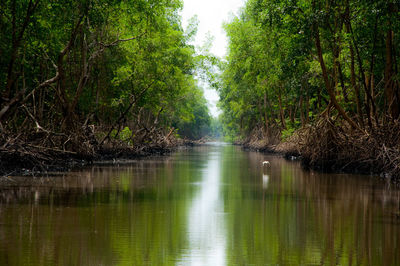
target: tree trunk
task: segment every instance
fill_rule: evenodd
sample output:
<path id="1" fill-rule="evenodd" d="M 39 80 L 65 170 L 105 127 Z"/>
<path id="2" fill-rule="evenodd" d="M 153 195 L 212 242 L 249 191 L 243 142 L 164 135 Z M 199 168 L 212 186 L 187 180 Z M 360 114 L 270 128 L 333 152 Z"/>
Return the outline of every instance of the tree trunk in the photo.
<path id="1" fill-rule="evenodd" d="M 286 129 L 286 124 L 284 115 L 284 111 L 282 105 L 281 93 L 281 89 L 279 87 L 278 98 L 280 113 L 280 117 L 282 128 L 282 129 Z"/>
<path id="2" fill-rule="evenodd" d="M 267 110 L 267 94 L 268 93 L 264 92 L 264 112 L 265 128 L 265 132 L 268 136 L 269 130 L 269 124 Z"/>
<path id="3" fill-rule="evenodd" d="M 393 68 L 393 35 L 394 35 L 389 18 L 389 26 L 386 35 L 386 40 L 385 61 L 386 59 L 385 66 L 384 82 L 385 84 L 385 93 L 387 108 L 387 112 L 391 115 L 392 119 L 397 119 L 399 116 L 399 102 L 397 98 L 398 91 L 394 78 L 396 73 Z M 388 6 L 388 11 L 390 17 L 393 12 L 393 5 L 389 3 Z"/>
<path id="4" fill-rule="evenodd" d="M 306 108 L 305 119 L 305 123 L 308 124 L 309 122 L 309 108 L 310 102 L 309 104 L 310 98 L 310 97 L 307 93 L 306 102 Z"/>
<path id="5" fill-rule="evenodd" d="M 330 83 L 325 63 L 323 57 L 321 45 L 320 40 L 318 25 L 314 24 L 315 36 L 315 43 L 318 55 L 319 62 L 322 70 L 323 79 L 331 101 L 333 105 L 339 113 L 350 125 L 352 127 L 355 129 L 359 129 L 359 128 L 355 122 L 346 114 L 345 110 L 341 107 L 337 101 L 335 94 Z"/>
<path id="6" fill-rule="evenodd" d="M 350 67 L 351 77 L 351 83 L 353 88 L 355 92 L 355 96 L 354 96 L 357 108 L 358 118 L 359 122 L 362 127 L 364 127 L 363 116 L 363 114 L 360 101 L 360 90 L 356 81 L 355 66 L 354 52 L 352 44 L 350 44 L 350 55 L 351 63 Z"/>
<path id="7" fill-rule="evenodd" d="M 304 109 L 303 106 L 303 100 L 302 89 L 301 92 L 299 104 L 299 108 L 300 114 L 301 124 L 303 128 L 305 125 Z"/>
<path id="8" fill-rule="evenodd" d="M 29 1 L 26 13 L 22 23 L 21 28 L 19 32 L 17 32 L 17 22 L 16 1 L 14 0 L 11 2 L 12 22 L 12 31 L 11 56 L 7 67 L 6 86 L 5 90 L 1 96 L 0 94 L 0 121 L 7 119 L 8 115 L 21 102 L 25 93 L 25 85 L 19 92 L 16 88 L 16 92 L 13 96 L 12 90 L 15 85 L 14 85 L 18 78 L 15 76 L 14 69 L 18 56 L 18 51 L 21 45 L 22 40 L 25 32 L 30 22 L 31 18 L 35 11 L 40 1 L 41 0 L 35 0 L 37 2 Z"/>
<path id="9" fill-rule="evenodd" d="M 259 118 L 262 123 L 263 125 L 264 123 L 263 129 L 264 127 L 264 131 L 265 133 L 267 129 L 266 128 L 266 124 L 264 120 L 263 113 L 261 105 L 261 100 L 258 100 L 257 104 L 259 115 L 260 118 Z"/>

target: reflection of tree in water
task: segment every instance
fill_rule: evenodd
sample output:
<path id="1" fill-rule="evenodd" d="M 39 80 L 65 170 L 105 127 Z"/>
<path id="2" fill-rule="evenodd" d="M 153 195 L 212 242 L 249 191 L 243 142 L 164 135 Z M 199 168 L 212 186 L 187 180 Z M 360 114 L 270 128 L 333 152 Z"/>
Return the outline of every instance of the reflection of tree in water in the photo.
<path id="1" fill-rule="evenodd" d="M 232 146 L 225 146 L 215 150 L 205 147 L 197 148 L 192 151 L 184 151 L 163 159 L 145 160 L 115 167 L 99 166 L 53 178 L 45 182 L 39 179 L 24 179 L 21 187 L 13 183 L 0 189 L 0 265 L 91 265 L 124 263 L 137 265 L 173 263 L 180 259 L 189 244 L 187 215 L 199 191 L 211 151 L 221 151 L 218 166 L 220 170 L 218 196 L 221 201 L 221 215 L 214 216 L 221 222 L 217 231 L 224 239 L 226 264 L 252 265 L 279 264 L 283 265 L 310 264 L 347 264 L 394 265 L 399 263 L 400 224 L 398 216 L 394 214 L 399 208 L 400 194 L 399 190 L 387 188 L 381 181 L 367 176 L 333 175 L 303 171 L 297 162 L 291 163 L 280 158 L 253 152 L 243 152 Z M 263 185 L 262 161 L 269 160 L 271 164 L 267 186 Z"/>
<path id="2" fill-rule="evenodd" d="M 399 245 L 400 241 L 400 221 L 393 213 L 399 208 L 400 193 L 397 189 L 388 190 L 381 181 L 367 176 L 333 175 L 303 171 L 298 163 L 290 163 L 280 158 L 251 152 L 240 158 L 242 162 L 237 171 L 230 171 L 235 160 L 227 160 L 223 168 L 225 173 L 235 180 L 235 191 L 225 190 L 225 195 L 230 203 L 229 212 L 235 213 L 228 223 L 230 239 L 226 241 L 232 245 L 226 249 L 232 252 L 228 256 L 230 263 L 265 264 L 343 264 L 393 265 L 400 261 Z M 261 162 L 267 158 L 272 164 L 267 187 L 265 187 Z"/>
<path id="3" fill-rule="evenodd" d="M 314 217 L 325 240 L 320 242 L 324 247 L 324 256 L 330 261 L 335 261 L 339 263 L 359 263 L 371 265 L 393 265 L 400 261 L 399 245 L 400 235 L 400 222 L 395 213 L 399 208 L 400 191 L 388 189 L 378 180 L 365 176 L 337 175 L 306 173 L 299 180 L 301 191 L 307 198 L 312 199 L 314 210 Z M 300 177 L 303 172 L 298 171 L 295 175 Z"/>
<path id="4" fill-rule="evenodd" d="M 187 246 L 185 230 L 187 203 L 185 199 L 194 192 L 183 185 L 190 182 L 189 178 L 199 178 L 200 173 L 190 170 L 192 165 L 182 162 L 182 156 L 178 154 L 171 158 L 138 161 L 134 163 L 111 168 L 107 166 L 98 166 L 85 170 L 56 177 L 46 182 L 40 179 L 32 180 L 24 188 L 11 185 L 0 190 L 0 223 L 4 226 L 0 226 L 0 265 L 111 265 L 121 262 L 133 265 L 153 264 L 159 265 L 177 258 L 183 248 Z"/>

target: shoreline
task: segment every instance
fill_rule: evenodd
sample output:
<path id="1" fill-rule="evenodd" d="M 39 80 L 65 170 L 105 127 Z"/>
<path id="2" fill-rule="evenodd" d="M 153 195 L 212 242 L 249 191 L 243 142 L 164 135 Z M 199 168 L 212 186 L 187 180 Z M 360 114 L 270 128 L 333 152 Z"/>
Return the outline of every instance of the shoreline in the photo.
<path id="1" fill-rule="evenodd" d="M 23 151 L 17 147 L 14 149 L 0 149 L 0 178 L 6 178 L 9 176 L 30 176 L 34 177 L 38 175 L 45 175 L 55 172 L 68 172 L 72 170 L 90 165 L 107 162 L 112 162 L 116 160 L 134 160 L 154 156 L 164 156 L 172 153 L 181 147 L 192 147 L 198 145 L 202 145 L 202 141 L 184 140 L 179 140 L 178 142 L 165 146 L 147 145 L 143 145 L 139 147 L 122 147 L 100 148 L 94 153 L 89 155 L 67 151 L 57 150 L 52 150 L 44 155 L 42 149 L 37 147 L 28 151 Z M 29 143 L 24 146 L 29 148 Z"/>
<path id="2" fill-rule="evenodd" d="M 265 140 L 248 140 L 235 142 L 234 144 L 242 147 L 242 149 L 260 152 L 267 154 L 275 154 L 281 156 L 287 160 L 299 160 L 303 169 L 316 171 L 326 173 L 344 173 L 349 174 L 372 175 L 377 176 L 384 181 L 388 181 L 400 187 L 400 176 L 395 172 L 397 165 L 386 166 L 384 159 L 377 156 L 374 158 L 374 154 L 369 154 L 370 161 L 362 161 L 358 158 L 340 158 L 341 154 L 340 147 L 335 147 L 336 149 L 325 157 L 315 158 L 313 153 L 317 153 L 319 147 L 313 147 L 304 141 L 304 136 L 299 137 L 296 132 L 291 139 L 290 137 L 287 141 L 272 145 L 266 144 Z M 351 142 L 343 144 L 344 146 L 348 145 L 350 149 L 356 149 L 359 147 L 353 146 Z M 306 150 L 303 151 L 305 145 L 308 145 Z M 393 170 L 393 174 L 389 173 Z"/>
<path id="3" fill-rule="evenodd" d="M 117 146 L 106 148 L 101 148 L 91 155 L 75 153 L 67 151 L 54 150 L 44 158 L 39 149 L 35 151 L 30 151 L 29 155 L 19 153 L 18 149 L 12 150 L 8 150 L 0 149 L 0 178 L 6 178 L 9 176 L 33 176 L 46 175 L 58 172 L 66 172 L 90 165 L 101 164 L 112 164 L 116 161 L 135 160 L 153 156 L 164 156 L 170 154 L 180 148 L 204 145 L 205 140 L 178 140 L 177 142 L 166 145 L 158 145 L 146 144 L 139 147 Z M 388 180 L 397 185 L 400 185 L 400 179 L 396 176 L 391 176 L 383 171 L 374 171 L 370 164 L 364 165 L 357 162 L 348 162 L 343 167 L 343 160 L 330 160 L 332 161 L 310 164 L 310 158 L 301 153 L 301 148 L 299 144 L 293 141 L 293 139 L 273 145 L 266 144 L 265 140 L 256 140 L 250 141 L 236 141 L 231 144 L 241 146 L 242 149 L 281 156 L 287 160 L 291 161 L 295 160 L 300 161 L 303 168 L 328 173 L 341 173 L 379 176 L 383 180 Z M 354 167 L 344 167 L 349 165 Z M 298 140 L 297 135 L 294 139 Z"/>

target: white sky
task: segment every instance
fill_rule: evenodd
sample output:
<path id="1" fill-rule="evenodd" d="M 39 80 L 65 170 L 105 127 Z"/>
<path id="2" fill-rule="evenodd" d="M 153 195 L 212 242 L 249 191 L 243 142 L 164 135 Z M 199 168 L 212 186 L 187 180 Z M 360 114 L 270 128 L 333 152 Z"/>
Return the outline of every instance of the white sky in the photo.
<path id="1" fill-rule="evenodd" d="M 189 19 L 196 15 L 198 16 L 199 24 L 196 39 L 195 37 L 194 45 L 199 46 L 203 46 L 207 33 L 210 33 L 214 38 L 213 44 L 211 51 L 213 54 L 222 58 L 226 55 L 227 39 L 224 31 L 222 27 L 223 22 L 228 22 L 232 13 L 237 14 L 240 7 L 244 6 L 245 0 L 184 0 L 184 7 L 182 12 L 183 26 L 185 30 Z M 216 91 L 208 88 L 204 88 L 205 97 L 209 103 L 211 114 L 216 117 L 220 112 L 216 106 L 219 97 Z"/>

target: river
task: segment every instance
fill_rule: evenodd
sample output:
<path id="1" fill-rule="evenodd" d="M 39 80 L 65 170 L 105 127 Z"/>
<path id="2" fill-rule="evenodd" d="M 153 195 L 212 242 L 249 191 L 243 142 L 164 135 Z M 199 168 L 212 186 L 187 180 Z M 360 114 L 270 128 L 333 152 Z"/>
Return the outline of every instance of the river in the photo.
<path id="1" fill-rule="evenodd" d="M 212 143 L 204 146 L 180 150 L 168 156 L 153 157 L 125 163 L 101 164 L 50 177 L 11 177 L 0 182 L 0 265 L 254 265 L 400 265 L 400 191 L 377 177 L 340 174 L 327 174 L 303 170 L 298 162 L 287 161 L 277 156 L 242 150 L 238 147 L 222 143 Z M 262 167 L 263 160 L 270 160 L 270 167 Z"/>

